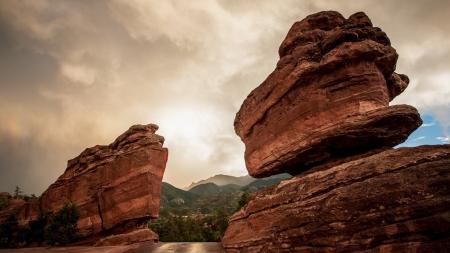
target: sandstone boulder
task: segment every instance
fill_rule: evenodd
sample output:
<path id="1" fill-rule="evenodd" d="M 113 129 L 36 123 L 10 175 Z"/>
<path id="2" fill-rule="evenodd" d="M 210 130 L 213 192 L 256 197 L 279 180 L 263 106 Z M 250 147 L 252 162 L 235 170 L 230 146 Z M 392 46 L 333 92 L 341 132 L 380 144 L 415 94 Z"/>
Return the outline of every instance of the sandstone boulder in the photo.
<path id="1" fill-rule="evenodd" d="M 261 85 L 251 92 L 236 115 L 235 130 L 246 145 L 245 157 L 247 169 L 252 176 L 261 177 L 287 172 L 295 176 L 251 195 L 248 204 L 231 217 L 222 243 L 228 252 L 448 252 L 450 245 L 450 145 L 392 149 L 398 144 L 404 141 L 422 122 L 416 109 L 406 105 L 389 106 L 389 102 L 406 88 L 409 81 L 408 76 L 394 73 L 397 55 L 385 33 L 375 27 L 364 13 L 357 13 L 346 19 L 335 11 L 316 13 L 294 24 L 279 49 L 280 59 L 275 70 Z"/>
<path id="2" fill-rule="evenodd" d="M 262 84 L 251 92 L 245 100 L 236 116 L 234 124 L 236 132 L 245 144 L 245 159 L 248 172 L 252 177 L 264 177 L 285 172 L 296 175 L 312 167 L 325 163 L 331 159 L 357 155 L 373 149 L 391 147 L 403 142 L 422 122 L 416 109 L 409 106 L 388 107 L 390 101 L 404 90 L 409 82 L 408 77 L 394 72 L 398 56 L 389 39 L 381 29 L 373 26 L 369 18 L 363 13 L 357 13 L 346 19 L 336 12 L 328 11 L 311 15 L 293 25 L 279 49 L 280 58 L 276 68 Z"/>
<path id="3" fill-rule="evenodd" d="M 65 201 L 70 201 L 76 203 L 80 210 L 80 218 L 78 224 L 81 233 L 84 237 L 82 243 L 90 244 L 103 237 L 112 235 L 125 234 L 148 227 L 148 220 L 157 218 L 158 214 L 162 179 L 168 157 L 168 150 L 163 147 L 164 138 L 154 133 L 159 127 L 153 124 L 147 125 L 134 125 L 109 145 L 99 145 L 86 149 L 77 157 L 68 161 L 68 166 L 64 173 L 44 192 L 38 201 L 31 203 L 24 203 L 0 212 L 0 219 L 7 216 L 11 211 L 15 211 L 18 217 L 20 225 L 26 225 L 30 219 L 35 218 L 40 210 L 52 214 L 62 206 Z M 121 241 L 126 241 L 123 235 Z"/>
<path id="4" fill-rule="evenodd" d="M 294 177 L 264 190 L 254 193 L 249 199 L 249 203 L 230 219 L 228 228 L 222 243 L 228 252 L 416 252 L 447 252 L 450 247 L 450 145 L 424 146 L 413 148 L 399 148 L 345 163 L 326 170 L 312 171 Z"/>
<path id="5" fill-rule="evenodd" d="M 12 197 L 12 195 L 10 193 L 6 192 L 0 192 L 0 197 L 3 197 L 7 199 L 11 199 Z"/>
<path id="6" fill-rule="evenodd" d="M 96 243 L 95 242 L 94 246 L 108 246 L 127 245 L 135 243 L 153 241 L 153 242 L 157 242 L 159 238 L 159 236 L 148 228 L 144 228 L 146 229 L 141 229 L 125 234 L 114 235 L 101 239 Z"/>

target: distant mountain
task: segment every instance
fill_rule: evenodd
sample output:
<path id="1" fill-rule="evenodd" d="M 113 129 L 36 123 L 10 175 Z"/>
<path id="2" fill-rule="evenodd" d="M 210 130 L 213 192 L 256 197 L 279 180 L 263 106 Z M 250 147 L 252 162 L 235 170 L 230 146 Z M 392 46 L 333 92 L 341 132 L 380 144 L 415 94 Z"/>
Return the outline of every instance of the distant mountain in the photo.
<path id="1" fill-rule="evenodd" d="M 183 199 L 184 202 L 188 202 L 195 199 L 199 198 L 200 196 L 194 193 L 182 190 L 173 186 L 168 183 L 164 182 L 162 182 L 161 197 L 161 202 L 165 202 L 168 203 L 175 199 L 179 199 L 179 198 Z"/>
<path id="2" fill-rule="evenodd" d="M 207 179 L 194 183 L 193 181 L 190 186 L 183 188 L 183 189 L 187 191 L 198 185 L 209 183 L 213 183 L 217 185 L 218 186 L 222 186 L 230 184 L 233 184 L 243 186 L 247 185 L 257 179 L 253 178 L 249 175 L 238 177 L 231 176 L 227 175 L 223 175 L 219 174 L 221 175 L 216 175 Z"/>
<path id="3" fill-rule="evenodd" d="M 283 174 L 275 175 L 273 176 L 261 179 L 257 179 L 249 184 L 245 186 L 240 189 L 242 191 L 247 191 L 251 193 L 252 193 L 259 190 L 264 189 L 268 187 L 278 183 L 284 180 L 293 177 L 290 175 L 285 173 Z"/>
<path id="4" fill-rule="evenodd" d="M 247 191 L 251 193 L 266 188 L 283 180 L 292 177 L 287 174 L 281 174 L 262 179 L 255 179 L 248 176 L 238 177 L 219 175 L 192 184 L 195 185 L 188 191 L 177 188 L 165 182 L 162 183 L 161 197 L 159 215 L 160 218 L 167 218 L 172 215 L 191 216 L 201 214 L 211 214 L 218 210 L 223 204 L 231 215 L 236 209 L 238 200 L 243 191 Z M 237 181 L 242 184 L 249 181 L 246 185 L 242 186 L 238 184 L 226 184 L 220 186 L 212 182 L 206 182 L 209 180 L 222 182 L 229 180 L 235 182 Z"/>
<path id="5" fill-rule="evenodd" d="M 208 182 L 210 183 L 206 183 L 195 186 L 188 191 L 188 192 L 201 196 L 210 196 L 221 195 L 239 190 L 243 187 L 242 186 L 235 184 L 228 184 L 223 186 L 219 186 L 214 183 Z"/>

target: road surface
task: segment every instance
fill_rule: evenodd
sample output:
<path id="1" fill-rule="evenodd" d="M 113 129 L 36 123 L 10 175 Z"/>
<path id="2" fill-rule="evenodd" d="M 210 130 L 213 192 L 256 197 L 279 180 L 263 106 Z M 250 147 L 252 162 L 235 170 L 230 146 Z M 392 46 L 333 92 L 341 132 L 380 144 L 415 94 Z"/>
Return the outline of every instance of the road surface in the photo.
<path id="1" fill-rule="evenodd" d="M 180 243 L 160 243 L 149 245 L 130 251 L 130 253 L 227 253 L 223 248 L 220 243 L 212 242 L 202 242 L 204 243 L 196 242 L 182 242 Z"/>

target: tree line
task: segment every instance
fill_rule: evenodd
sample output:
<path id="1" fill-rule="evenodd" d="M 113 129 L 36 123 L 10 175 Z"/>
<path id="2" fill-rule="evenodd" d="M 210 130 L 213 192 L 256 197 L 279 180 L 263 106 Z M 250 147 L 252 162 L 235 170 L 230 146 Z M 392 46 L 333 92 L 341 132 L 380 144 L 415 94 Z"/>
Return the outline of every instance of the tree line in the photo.
<path id="1" fill-rule="evenodd" d="M 33 202 L 38 200 L 40 198 L 34 194 L 28 195 L 21 191 L 19 186 L 16 186 L 15 188 L 14 195 L 11 197 L 14 199 L 21 199 L 25 201 L 26 202 Z M 1 195 L 0 198 L 0 211 L 4 209 L 9 201 L 11 199 L 6 196 Z"/>
<path id="2" fill-rule="evenodd" d="M 76 204 L 66 201 L 60 209 L 51 217 L 42 211 L 39 212 L 36 218 L 29 221 L 27 226 L 19 226 L 17 217 L 15 213 L 11 213 L 0 225 L 0 248 L 14 248 L 18 246 L 28 246 L 34 243 L 40 246 L 44 243 L 50 246 L 65 246 L 82 238 L 76 225 L 80 216 L 80 212 Z M 215 213 L 211 215 L 190 217 L 186 216 L 172 216 L 166 219 L 158 219 L 153 221 L 149 224 L 149 228 L 159 235 L 160 242 L 220 242 L 228 226 L 228 220 L 230 216 L 223 204 Z M 236 212 L 247 203 L 249 195 L 247 191 L 240 196 Z M 21 194 L 20 188 L 16 187 L 14 197 L 19 197 Z"/>
<path id="3" fill-rule="evenodd" d="M 212 215 L 207 215 L 203 217 L 197 216 L 192 217 L 186 216 L 171 216 L 165 219 L 159 219 L 151 221 L 149 228 L 159 235 L 159 240 L 163 242 L 217 242 L 221 241 L 228 226 L 228 221 L 230 216 L 225 207 L 226 206 L 222 206 Z M 238 206 L 236 212 L 247 203 L 250 194 L 247 192 L 243 192 L 238 202 Z"/>
<path id="4" fill-rule="evenodd" d="M 221 240 L 228 225 L 229 214 L 223 205 L 215 214 L 202 217 L 175 216 L 164 219 L 158 219 L 150 222 L 149 226 L 153 231 L 159 235 L 159 240 L 163 242 L 216 242 Z"/>
<path id="5" fill-rule="evenodd" d="M 29 221 L 27 226 L 19 226 L 17 217 L 15 213 L 11 213 L 0 225 L 0 248 L 15 248 L 20 245 L 24 245 L 27 246 L 35 242 L 39 246 L 45 242 L 48 245 L 52 246 L 56 245 L 61 246 L 65 246 L 80 239 L 79 229 L 77 227 L 77 223 L 80 216 L 79 210 L 75 203 L 73 203 L 66 201 L 53 217 L 50 217 L 41 210 L 36 218 Z"/>

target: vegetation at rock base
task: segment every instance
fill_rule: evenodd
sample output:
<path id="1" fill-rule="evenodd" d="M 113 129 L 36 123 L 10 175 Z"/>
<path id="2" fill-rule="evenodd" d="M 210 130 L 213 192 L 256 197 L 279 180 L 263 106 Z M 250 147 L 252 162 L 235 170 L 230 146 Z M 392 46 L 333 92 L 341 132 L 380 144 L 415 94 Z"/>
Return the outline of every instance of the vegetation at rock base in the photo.
<path id="1" fill-rule="evenodd" d="M 0 196 L 0 211 L 4 209 L 6 206 L 6 205 L 9 201 L 8 197 L 4 196 Z"/>
<path id="2" fill-rule="evenodd" d="M 48 216 L 41 210 L 35 220 L 33 220 L 33 219 L 29 221 L 29 229 L 25 235 L 25 241 L 29 244 L 33 242 L 36 242 L 39 247 L 46 239 L 45 234 L 46 227 L 48 222 Z"/>
<path id="3" fill-rule="evenodd" d="M 152 220 L 149 226 L 153 231 L 159 235 L 160 241 L 167 242 L 215 242 L 221 240 L 228 225 L 228 220 L 230 215 L 236 212 L 246 204 L 251 193 L 268 187 L 290 177 L 290 175 L 282 174 L 263 179 L 253 179 L 249 184 L 242 186 L 235 183 L 219 186 L 206 180 L 201 184 L 197 184 L 187 191 L 177 188 L 165 182 L 162 183 L 161 199 L 158 219 Z M 227 181 L 232 181 L 233 176 L 227 176 Z"/>
<path id="4" fill-rule="evenodd" d="M 20 231 L 16 214 L 15 213 L 11 213 L 0 225 L 0 248 L 11 248 L 15 247 L 17 243 L 21 241 L 21 237 L 19 233 Z"/>
<path id="5" fill-rule="evenodd" d="M 40 198 L 34 195 L 36 194 L 27 195 L 22 192 L 24 191 L 21 191 L 19 186 L 16 186 L 15 189 L 13 197 L 15 199 L 22 199 L 26 202 L 31 202 L 35 201 L 39 199 Z"/>
<path id="6" fill-rule="evenodd" d="M 0 248 L 14 248 L 20 245 L 29 245 L 32 243 L 37 243 L 39 247 L 44 241 L 49 245 L 65 246 L 78 240 L 80 236 L 78 232 L 77 223 L 80 216 L 79 210 L 75 203 L 73 203 L 66 201 L 53 217 L 49 218 L 44 212 L 40 211 L 35 220 L 30 220 L 27 227 L 23 227 L 19 226 L 16 214 L 12 212 L 0 225 Z"/>
<path id="7" fill-rule="evenodd" d="M 36 201 L 40 198 L 35 195 L 36 194 L 27 195 L 22 192 L 24 191 L 21 191 L 19 186 L 16 186 L 15 188 L 14 195 L 12 196 L 7 193 L 10 196 L 0 195 L 0 211 L 4 209 L 9 201 L 12 199 L 21 199 L 25 201 L 26 202 L 31 202 Z"/>
<path id="8" fill-rule="evenodd" d="M 248 203 L 248 199 L 250 195 L 250 193 L 246 191 L 244 191 L 241 195 L 241 196 L 238 202 L 238 206 L 236 210 L 236 212 L 240 210 L 242 207 Z"/>
<path id="9" fill-rule="evenodd" d="M 202 217 L 177 216 L 173 216 L 166 219 L 158 219 L 151 222 L 149 226 L 153 231 L 159 235 L 160 241 L 165 242 L 217 242 L 221 240 L 228 225 L 229 214 L 223 205 L 215 214 Z"/>
<path id="10" fill-rule="evenodd" d="M 80 216 L 80 212 L 75 203 L 65 202 L 61 208 L 59 209 L 54 217 L 50 219 L 49 226 L 45 228 L 45 237 L 48 244 L 52 246 L 57 244 L 60 246 L 65 246 L 70 243 L 77 241 L 80 237 L 78 233 L 77 222 Z"/>

